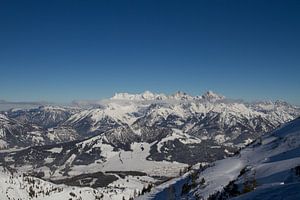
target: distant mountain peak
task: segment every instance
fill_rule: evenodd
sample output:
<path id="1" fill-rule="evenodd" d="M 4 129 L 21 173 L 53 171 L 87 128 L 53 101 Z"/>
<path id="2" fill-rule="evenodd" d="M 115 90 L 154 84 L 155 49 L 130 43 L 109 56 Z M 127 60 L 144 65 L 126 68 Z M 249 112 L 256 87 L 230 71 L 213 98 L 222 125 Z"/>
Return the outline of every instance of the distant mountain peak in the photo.
<path id="1" fill-rule="evenodd" d="M 177 91 L 176 93 L 170 96 L 170 99 L 181 100 L 192 100 L 193 98 L 193 97 L 184 92 L 180 91 Z"/>
<path id="2" fill-rule="evenodd" d="M 221 100 L 225 98 L 225 96 L 221 95 L 218 94 L 214 92 L 209 90 L 210 91 L 205 92 L 202 96 L 202 99 L 211 100 Z"/>
<path id="3" fill-rule="evenodd" d="M 121 93 L 117 93 L 111 98 L 109 99 L 114 100 L 132 100 L 137 101 L 154 100 L 165 100 L 167 98 L 165 94 L 159 94 L 148 91 L 146 91 L 144 92 L 139 94 Z"/>
<path id="4" fill-rule="evenodd" d="M 113 100 L 134 100 L 138 101 L 151 100 L 193 100 L 202 99 L 211 101 L 220 100 L 224 99 L 225 97 L 211 91 L 207 91 L 206 93 L 201 96 L 197 96 L 195 97 L 190 95 L 185 92 L 181 91 L 177 91 L 177 92 L 171 95 L 159 94 L 148 91 L 146 91 L 144 92 L 139 94 L 121 93 L 117 93 L 110 99 Z"/>
<path id="5" fill-rule="evenodd" d="M 153 98 L 154 100 L 157 95 L 147 90 L 148 91 L 146 91 L 143 93 L 141 95 L 142 98 L 147 100 L 150 99 L 152 100 Z"/>

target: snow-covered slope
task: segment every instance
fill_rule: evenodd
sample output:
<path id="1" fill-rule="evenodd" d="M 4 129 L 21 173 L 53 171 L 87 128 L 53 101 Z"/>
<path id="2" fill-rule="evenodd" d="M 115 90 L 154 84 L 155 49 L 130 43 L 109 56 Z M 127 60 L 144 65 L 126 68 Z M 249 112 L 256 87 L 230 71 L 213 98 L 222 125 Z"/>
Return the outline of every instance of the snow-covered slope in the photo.
<path id="1" fill-rule="evenodd" d="M 127 199 L 136 195 L 147 185 L 149 180 L 145 178 L 138 179 L 135 177 L 130 177 L 126 180 L 122 180 L 114 182 L 106 187 L 102 188 L 95 189 L 90 187 L 83 187 L 69 186 L 62 184 L 56 184 L 28 175 L 21 173 L 8 171 L 10 170 L 6 168 L 0 167 L 0 200 L 53 200 L 57 199 L 68 200 L 119 200 L 124 198 Z"/>
<path id="2" fill-rule="evenodd" d="M 252 199 L 300 199 L 300 118 L 299 118 L 282 126 L 270 134 L 262 137 L 234 156 L 226 159 L 214 162 L 210 167 L 204 170 L 195 170 L 192 176 L 180 178 L 177 182 L 166 183 L 158 189 L 147 195 L 140 197 L 140 199 L 160 199 L 170 197 L 177 199 L 229 199 L 233 198 L 237 200 Z"/>
<path id="3" fill-rule="evenodd" d="M 207 170 L 201 174 L 207 181 L 207 186 L 203 188 L 198 188 L 192 193 L 195 195 L 200 195 L 206 198 L 210 195 L 212 199 L 220 199 L 226 196 L 230 198 L 236 197 L 236 199 L 256 199 L 260 198 L 265 199 L 278 199 L 300 199 L 300 175 L 296 168 L 300 166 L 300 117 L 292 122 L 288 123 L 275 131 L 271 134 L 263 137 L 242 151 L 238 156 L 217 162 L 215 166 Z M 284 193 L 290 190 L 288 194 Z M 221 191 L 218 193 L 215 191 Z M 224 189 L 222 188 L 227 185 Z"/>

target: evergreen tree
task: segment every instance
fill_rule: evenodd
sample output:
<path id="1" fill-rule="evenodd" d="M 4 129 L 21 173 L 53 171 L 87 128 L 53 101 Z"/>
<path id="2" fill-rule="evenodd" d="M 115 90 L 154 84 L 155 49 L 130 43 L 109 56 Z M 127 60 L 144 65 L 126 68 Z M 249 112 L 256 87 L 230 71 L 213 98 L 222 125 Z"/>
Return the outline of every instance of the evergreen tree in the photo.
<path id="1" fill-rule="evenodd" d="M 200 182 L 201 185 L 204 185 L 205 184 L 205 180 L 204 177 L 203 177 Z"/>

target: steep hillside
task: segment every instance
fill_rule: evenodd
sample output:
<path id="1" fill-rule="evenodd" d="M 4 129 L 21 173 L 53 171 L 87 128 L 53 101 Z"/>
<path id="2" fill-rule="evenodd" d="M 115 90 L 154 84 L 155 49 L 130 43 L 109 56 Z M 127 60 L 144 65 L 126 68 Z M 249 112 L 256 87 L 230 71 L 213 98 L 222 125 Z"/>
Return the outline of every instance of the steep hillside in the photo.
<path id="1" fill-rule="evenodd" d="M 262 137 L 253 143 L 236 155 L 232 157 L 217 161 L 212 164 L 207 168 L 202 168 L 192 171 L 187 175 L 180 178 L 175 181 L 166 183 L 139 199 L 160 199 L 164 198 L 185 199 L 238 199 L 300 199 L 300 194 L 299 190 L 300 182 L 300 118 L 297 119 L 282 126 L 270 134 Z"/>

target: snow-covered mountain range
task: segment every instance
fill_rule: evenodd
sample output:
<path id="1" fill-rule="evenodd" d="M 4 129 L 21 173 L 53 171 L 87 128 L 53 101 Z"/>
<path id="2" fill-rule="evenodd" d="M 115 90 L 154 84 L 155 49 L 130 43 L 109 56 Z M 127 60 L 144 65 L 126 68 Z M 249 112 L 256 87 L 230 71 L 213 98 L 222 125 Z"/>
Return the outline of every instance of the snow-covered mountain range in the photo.
<path id="1" fill-rule="evenodd" d="M 88 187 L 107 192 L 106 199 L 121 199 L 120 193 L 124 193 L 126 198 L 137 196 L 137 192 L 142 192 L 143 187 L 158 184 L 172 177 L 177 177 L 186 167 L 199 163 L 208 163 L 231 156 L 250 143 L 287 122 L 297 118 L 300 114 L 299 108 L 282 101 L 273 102 L 269 101 L 251 103 L 227 98 L 210 91 L 202 95 L 192 96 L 182 92 L 178 92 L 172 95 L 156 94 L 147 91 L 141 94 L 118 93 L 111 98 L 99 101 L 74 101 L 72 106 L 43 106 L 26 109 L 11 109 L 0 114 L 0 165 L 12 172 L 24 173 L 31 177 L 37 177 L 50 184 L 64 184 L 76 187 Z"/>

